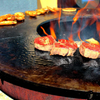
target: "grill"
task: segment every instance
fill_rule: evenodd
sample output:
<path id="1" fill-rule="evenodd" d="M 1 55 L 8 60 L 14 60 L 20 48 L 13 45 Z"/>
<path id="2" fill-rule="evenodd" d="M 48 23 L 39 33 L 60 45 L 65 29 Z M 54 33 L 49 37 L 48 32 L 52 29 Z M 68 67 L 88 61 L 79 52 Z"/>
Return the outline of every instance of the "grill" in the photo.
<path id="1" fill-rule="evenodd" d="M 72 18 L 75 16 L 73 15 L 70 16 L 65 13 L 62 14 L 61 21 L 60 20 L 61 25 L 61 29 L 59 32 L 57 21 L 58 15 L 57 13 L 55 17 L 53 14 L 50 13 L 45 15 L 37 16 L 37 18 L 31 18 L 27 16 L 26 15 L 25 22 L 21 22 L 14 26 L 1 26 L 0 29 L 0 60 L 0 74 L 2 83 L 3 85 L 5 80 L 6 81 L 22 87 L 46 93 L 55 94 L 53 95 L 68 96 L 78 98 L 82 98 L 84 99 L 91 98 L 91 94 L 93 98 L 99 98 L 100 96 L 100 67 L 99 69 L 100 63 L 99 59 L 95 59 L 97 60 L 85 58 L 81 56 L 78 50 L 76 52 L 74 56 L 72 57 L 52 56 L 50 56 L 49 52 L 40 51 L 34 48 L 34 39 L 37 37 L 41 36 L 45 36 L 45 35 L 40 27 L 40 26 L 44 27 L 44 28 L 48 34 L 50 34 L 50 30 L 49 29 L 51 20 L 55 25 L 54 29 L 56 33 L 57 39 L 65 38 L 67 39 L 71 32 Z M 87 34 L 81 36 L 84 41 L 86 38 L 95 37 L 99 41 L 98 36 L 95 32 L 96 32 L 95 23 L 91 26 L 87 26 L 82 32 Z M 74 35 L 77 31 L 78 26 L 79 28 L 80 23 L 80 18 L 75 25 L 72 31 Z M 83 25 L 87 18 L 88 19 L 92 20 L 92 16 L 93 15 L 89 14 L 87 15 L 82 17 L 83 19 Z M 75 34 L 74 38 L 75 41 L 79 41 L 77 36 Z M 65 30 L 64 25 L 66 26 L 68 30 Z M 90 34 L 89 34 L 91 29 L 93 29 Z M 67 35 L 66 33 L 65 31 L 67 31 Z"/>

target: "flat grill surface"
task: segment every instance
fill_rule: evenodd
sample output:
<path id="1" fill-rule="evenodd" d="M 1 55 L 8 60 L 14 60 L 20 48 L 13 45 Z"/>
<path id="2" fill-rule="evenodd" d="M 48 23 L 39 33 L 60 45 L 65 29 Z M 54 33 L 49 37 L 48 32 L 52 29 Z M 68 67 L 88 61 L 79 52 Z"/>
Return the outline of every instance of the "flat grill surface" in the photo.
<path id="1" fill-rule="evenodd" d="M 65 90 L 83 91 L 85 92 L 92 91 L 96 93 L 100 93 L 100 69 L 99 67 L 100 59 L 93 60 L 91 59 L 87 59 L 83 57 L 79 54 L 78 49 L 77 51 L 73 57 L 49 56 L 49 52 L 40 51 L 34 48 L 34 40 L 35 38 L 40 36 L 36 31 L 37 26 L 41 23 L 50 19 L 55 18 L 59 15 L 57 15 L 55 16 L 51 14 L 46 14 L 48 15 L 43 15 L 39 16 L 36 18 L 31 18 L 28 16 L 27 15 L 25 21 L 17 24 L 18 25 L 12 26 L 1 26 L 0 29 L 0 68 L 1 74 L 4 73 L 2 74 L 6 73 L 4 77 L 10 78 L 8 76 L 20 79 L 20 80 L 24 80 L 26 82 L 32 83 L 33 85 L 35 84 L 58 88 Z M 3 78 L 3 77 L 4 76 L 0 77 Z"/>

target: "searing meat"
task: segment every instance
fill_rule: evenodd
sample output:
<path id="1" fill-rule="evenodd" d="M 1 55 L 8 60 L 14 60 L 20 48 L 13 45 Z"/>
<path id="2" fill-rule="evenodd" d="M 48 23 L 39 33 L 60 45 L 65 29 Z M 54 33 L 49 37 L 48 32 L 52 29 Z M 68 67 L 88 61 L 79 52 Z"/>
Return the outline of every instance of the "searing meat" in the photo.
<path id="1" fill-rule="evenodd" d="M 87 42 L 84 42 L 80 45 L 80 47 L 79 47 L 79 51 L 82 56 L 86 57 L 86 58 L 92 58 L 92 59 L 96 59 L 99 58 L 100 55 L 100 45 L 98 41 L 96 41 L 95 39 L 89 39 L 89 40 L 86 40 Z M 88 42 L 88 43 L 87 42 Z"/>
<path id="2" fill-rule="evenodd" d="M 35 48 L 43 51 L 50 51 L 52 49 L 53 43 L 55 43 L 56 42 L 54 38 L 50 35 L 42 37 L 39 37 L 34 40 L 34 44 Z"/>
<path id="3" fill-rule="evenodd" d="M 56 43 L 53 44 L 53 47 L 50 52 L 51 55 L 56 55 L 67 56 L 65 55 L 69 56 L 73 56 L 73 55 L 75 52 L 77 48 L 77 45 L 74 41 L 62 39 L 60 40 Z"/>

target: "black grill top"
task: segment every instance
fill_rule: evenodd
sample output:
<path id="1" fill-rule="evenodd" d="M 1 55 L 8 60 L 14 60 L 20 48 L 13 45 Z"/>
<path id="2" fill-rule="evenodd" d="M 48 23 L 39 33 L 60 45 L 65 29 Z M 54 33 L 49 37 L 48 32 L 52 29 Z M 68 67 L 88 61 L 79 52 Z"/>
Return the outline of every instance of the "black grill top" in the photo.
<path id="1" fill-rule="evenodd" d="M 35 90 L 48 93 L 59 95 L 76 97 L 87 98 L 88 96 L 89 91 L 92 91 L 97 94 L 100 93 L 100 73 L 99 75 L 100 70 L 99 65 L 100 59 L 93 60 L 89 59 L 87 59 L 81 56 L 78 51 L 74 54 L 76 55 L 72 57 L 51 56 L 50 57 L 49 52 L 45 52 L 37 50 L 34 47 L 34 39 L 39 36 L 40 32 L 39 35 L 36 31 L 37 27 L 41 23 L 41 25 L 44 25 L 44 21 L 49 22 L 49 18 L 54 20 L 55 16 L 51 14 L 49 14 L 45 15 L 37 16 L 37 18 L 30 18 L 27 15 L 25 21 L 14 26 L 1 26 L 0 29 L 0 63 L 1 79 L 12 83 L 20 86 Z M 68 17 L 71 21 L 71 19 L 74 16 Z"/>

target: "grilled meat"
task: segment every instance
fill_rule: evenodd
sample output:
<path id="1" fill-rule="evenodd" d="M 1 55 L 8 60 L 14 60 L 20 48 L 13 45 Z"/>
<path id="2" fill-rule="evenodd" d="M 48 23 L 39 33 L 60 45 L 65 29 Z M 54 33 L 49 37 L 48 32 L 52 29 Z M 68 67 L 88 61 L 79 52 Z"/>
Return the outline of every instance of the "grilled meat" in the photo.
<path id="1" fill-rule="evenodd" d="M 79 49 L 80 54 L 85 57 L 88 58 L 96 59 L 99 58 L 100 52 L 100 45 L 98 45 L 96 44 L 83 42 L 80 46 Z"/>
<path id="2" fill-rule="evenodd" d="M 56 43 L 53 44 L 53 47 L 50 52 L 51 55 L 56 55 L 67 56 L 65 55 L 69 56 L 73 56 L 73 55 L 75 52 L 77 48 L 77 44 L 73 41 L 62 39 L 60 40 Z"/>
<path id="3" fill-rule="evenodd" d="M 34 44 L 35 48 L 43 51 L 50 51 L 52 49 L 53 43 L 57 42 L 56 41 L 51 35 L 47 35 L 49 36 L 39 37 L 34 40 Z"/>

